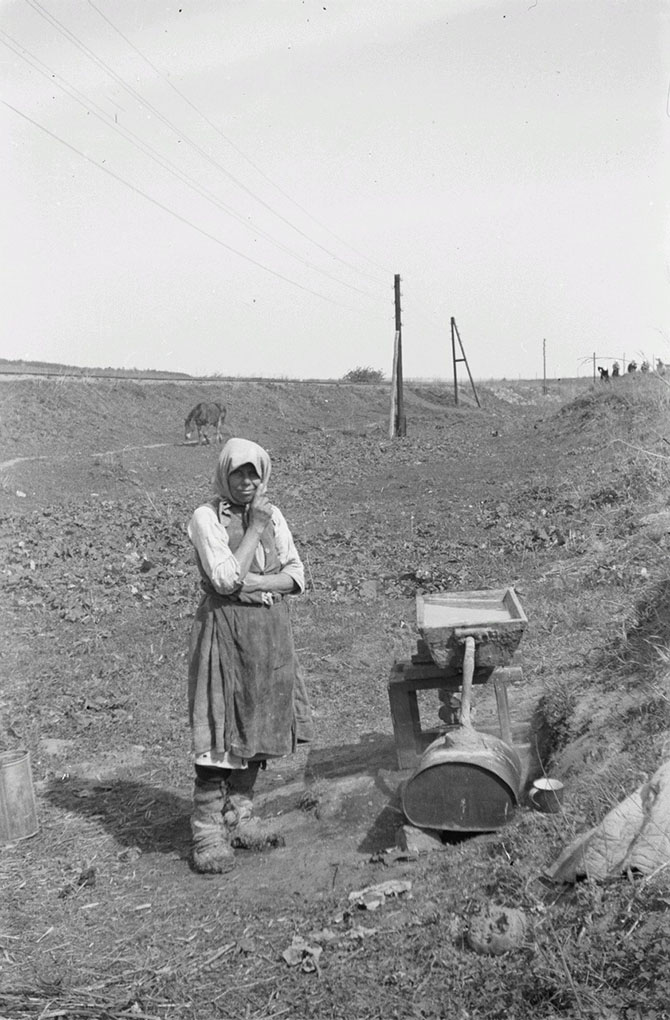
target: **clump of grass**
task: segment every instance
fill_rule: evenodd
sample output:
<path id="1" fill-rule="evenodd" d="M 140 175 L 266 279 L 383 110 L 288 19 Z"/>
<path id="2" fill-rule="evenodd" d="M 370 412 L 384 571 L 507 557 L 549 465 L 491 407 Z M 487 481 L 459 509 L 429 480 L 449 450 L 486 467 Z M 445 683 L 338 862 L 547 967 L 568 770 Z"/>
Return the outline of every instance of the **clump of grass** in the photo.
<path id="1" fill-rule="evenodd" d="M 539 755 L 541 760 L 547 762 L 558 754 L 574 735 L 574 719 L 578 701 L 578 697 L 573 685 L 566 679 L 558 678 L 550 687 L 546 688 L 539 702 L 534 716 L 533 727 Z"/>
<path id="2" fill-rule="evenodd" d="M 620 649 L 620 653 L 627 664 L 634 665 L 646 671 L 650 669 L 657 671 L 659 660 L 670 664 L 670 578 L 663 578 L 645 589 L 638 600 L 625 629 L 625 642 Z"/>

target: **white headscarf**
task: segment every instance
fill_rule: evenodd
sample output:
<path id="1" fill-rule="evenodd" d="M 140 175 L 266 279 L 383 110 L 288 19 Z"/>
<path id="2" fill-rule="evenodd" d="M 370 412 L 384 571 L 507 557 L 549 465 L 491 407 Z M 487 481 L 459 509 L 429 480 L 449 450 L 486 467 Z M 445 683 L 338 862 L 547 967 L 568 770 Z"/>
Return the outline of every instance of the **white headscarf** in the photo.
<path id="1" fill-rule="evenodd" d="M 267 484 L 271 473 L 271 463 L 269 455 L 261 446 L 251 441 L 240 438 L 231 438 L 226 442 L 221 451 L 214 480 L 216 492 L 232 504 L 233 500 L 228 485 L 228 475 L 245 464 L 251 464 L 257 472 L 263 484 Z"/>

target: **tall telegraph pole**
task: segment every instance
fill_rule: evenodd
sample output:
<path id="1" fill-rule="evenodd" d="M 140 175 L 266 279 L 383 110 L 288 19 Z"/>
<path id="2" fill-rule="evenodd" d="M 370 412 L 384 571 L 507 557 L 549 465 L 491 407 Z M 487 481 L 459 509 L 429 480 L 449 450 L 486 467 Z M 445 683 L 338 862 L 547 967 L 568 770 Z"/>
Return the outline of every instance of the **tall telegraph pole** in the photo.
<path id="1" fill-rule="evenodd" d="M 406 417 L 404 411 L 403 382 L 401 309 L 400 294 L 400 275 L 396 273 L 394 277 L 395 319 L 395 345 L 394 368 L 394 395 L 395 413 L 393 425 L 393 435 L 402 437 L 406 435 Z"/>

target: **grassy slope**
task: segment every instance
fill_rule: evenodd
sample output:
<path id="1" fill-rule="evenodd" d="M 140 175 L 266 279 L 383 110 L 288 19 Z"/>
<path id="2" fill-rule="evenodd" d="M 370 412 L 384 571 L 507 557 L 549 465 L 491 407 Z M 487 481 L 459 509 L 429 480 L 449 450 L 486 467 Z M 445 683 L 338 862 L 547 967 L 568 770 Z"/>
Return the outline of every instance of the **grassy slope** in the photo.
<path id="1" fill-rule="evenodd" d="M 362 715 L 384 716 L 383 669 L 361 705 L 361 670 L 372 670 L 381 651 L 404 655 L 411 649 L 412 565 L 439 586 L 478 587 L 516 578 L 531 617 L 524 663 L 544 687 L 545 761 L 569 783 L 567 816 L 559 821 L 524 812 L 500 841 L 455 849 L 446 859 L 408 866 L 416 888 L 414 908 L 393 914 L 395 928 L 332 956 L 320 981 L 264 963 L 282 991 L 275 1001 L 245 986 L 244 953 L 261 951 L 262 935 L 246 917 L 239 925 L 165 858 L 163 881 L 194 935 L 220 911 L 237 950 L 217 980 L 232 985 L 229 1010 L 211 1005 L 213 979 L 171 953 L 169 972 L 161 973 L 161 946 L 173 943 L 180 924 L 172 911 L 154 909 L 153 928 L 135 929 L 135 916 L 124 912 L 123 883 L 131 882 L 115 849 L 106 866 L 111 889 L 107 927 L 107 944 L 94 913 L 77 910 L 77 897 L 54 900 L 55 884 L 76 890 L 83 845 L 104 862 L 95 812 L 75 818 L 76 800 L 56 799 L 46 822 L 53 849 L 48 861 L 26 846 L 30 885 L 21 892 L 22 848 L 3 857 L 14 922 L 24 921 L 30 934 L 23 964 L 7 968 L 8 989 L 20 973 L 37 1003 L 92 1004 L 101 974 L 75 933 L 83 918 L 110 974 L 133 965 L 114 934 L 130 923 L 145 964 L 138 978 L 114 980 L 114 1003 L 148 1002 L 154 1015 L 177 1017 L 191 1002 L 199 1017 L 242 1015 L 251 1002 L 254 1016 L 466 1016 L 641 1016 L 635 1003 L 662 1011 L 669 1000 L 662 962 L 667 943 L 665 876 L 598 887 L 588 884 L 557 900 L 536 882 L 540 869 L 571 835 L 597 820 L 668 753 L 668 548 L 665 534 L 637 526 L 642 515 L 667 505 L 667 394 L 660 380 L 622 380 L 620 387 L 587 392 L 559 410 L 532 411 L 494 400 L 477 420 L 468 409 L 434 410 L 409 394 L 410 436 L 400 446 L 386 440 L 386 389 L 238 383 L 223 395 L 231 407 L 231 431 L 253 432 L 274 449 L 281 500 L 300 530 L 317 585 L 297 619 L 322 728 L 334 726 L 334 739 L 356 748 Z M 202 390 L 152 387 L 12 383 L 0 396 L 42 424 L 46 440 L 7 427 L 11 457 L 48 453 L 49 461 L 22 463 L 6 472 L 4 547 L 15 574 L 28 552 L 15 547 L 19 532 L 38 550 L 72 525 L 95 527 L 101 497 L 114 506 L 105 576 L 90 566 L 89 620 L 75 616 L 81 605 L 53 573 L 47 608 L 9 614 L 16 633 L 3 658 L 6 676 L 24 681 L 3 708 L 4 740 L 38 746 L 45 735 L 76 739 L 94 758 L 111 710 L 116 743 L 145 744 L 146 705 L 133 686 L 138 676 L 152 676 L 167 709 L 151 744 L 156 785 L 181 790 L 175 748 L 186 748 L 174 688 L 179 683 L 185 612 L 194 592 L 177 544 L 158 588 L 181 612 L 168 625 L 163 607 L 141 601 L 153 592 L 121 552 L 166 556 L 166 546 L 149 546 L 157 512 L 168 537 L 206 488 L 213 453 L 181 447 L 180 420 Z M 489 899 L 527 909 L 534 937 L 523 953 L 499 959 L 475 957 L 461 946 L 469 911 Z M 187 804 L 147 802 L 129 771 L 126 847 L 142 846 L 138 826 L 151 804 L 158 817 L 151 839 L 171 845 L 161 818 Z M 336 896 L 285 908 L 301 932 L 330 923 L 338 900 Z M 344 615 L 353 561 L 358 580 L 377 579 L 381 597 Z M 96 450 L 170 441 L 166 453 L 126 452 L 104 459 Z M 60 951 L 39 940 L 39 915 L 57 918 Z M 28 1001 L 17 996 L 4 1009 L 10 1016 L 28 1016 Z M 285 917 L 264 916 L 261 900 L 256 907 L 264 925 L 276 923 L 286 941 Z M 384 555 L 371 560 L 362 520 Z M 389 497 L 401 480 L 408 489 L 400 505 Z M 103 705 L 111 682 L 120 708 Z M 55 545 L 55 567 L 72 570 Z M 332 692 L 351 710 L 338 714 Z"/>

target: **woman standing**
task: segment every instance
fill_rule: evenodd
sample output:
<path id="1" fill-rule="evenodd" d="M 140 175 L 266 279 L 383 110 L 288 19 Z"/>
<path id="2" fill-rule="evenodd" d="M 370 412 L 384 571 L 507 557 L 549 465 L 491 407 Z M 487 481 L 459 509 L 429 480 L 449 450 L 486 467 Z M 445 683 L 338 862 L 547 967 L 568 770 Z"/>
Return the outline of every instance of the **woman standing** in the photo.
<path id="1" fill-rule="evenodd" d="M 187 530 L 194 547 L 204 593 L 192 626 L 189 659 L 189 712 L 196 774 L 192 820 L 194 869 L 203 872 L 225 872 L 234 863 L 233 845 L 249 845 L 244 833 L 252 828 L 252 796 L 257 774 L 268 758 L 290 754 L 298 743 L 311 740 L 311 712 L 296 658 L 286 595 L 304 592 L 304 570 L 288 526 L 280 510 L 269 502 L 266 491 L 271 471 L 270 457 L 262 447 L 248 440 L 232 438 L 223 446 L 217 466 L 214 499 L 195 510 Z"/>

